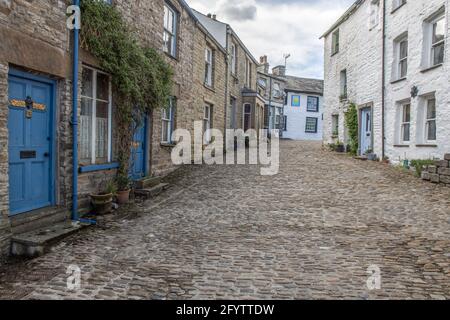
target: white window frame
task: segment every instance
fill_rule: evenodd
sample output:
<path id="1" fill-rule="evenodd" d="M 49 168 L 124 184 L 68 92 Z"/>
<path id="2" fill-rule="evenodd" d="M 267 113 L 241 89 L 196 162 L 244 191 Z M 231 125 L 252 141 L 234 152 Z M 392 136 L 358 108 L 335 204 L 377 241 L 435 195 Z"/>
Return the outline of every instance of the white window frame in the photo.
<path id="1" fill-rule="evenodd" d="M 408 36 L 403 37 L 397 41 L 397 51 L 398 49 L 397 56 L 397 79 L 402 79 L 407 77 L 408 71 L 408 65 L 409 45 Z M 406 41 L 406 56 L 402 58 L 402 52 L 401 47 L 402 49 L 402 44 L 405 43 Z M 406 61 L 406 71 L 404 75 L 402 73 L 402 63 Z"/>
<path id="2" fill-rule="evenodd" d="M 208 144 L 211 143 L 211 132 L 210 130 L 212 129 L 211 122 L 212 118 L 213 106 L 209 104 L 205 104 L 204 106 L 203 117 L 203 128 L 204 140 L 204 144 Z"/>
<path id="3" fill-rule="evenodd" d="M 335 55 L 335 54 L 339 53 L 340 47 L 340 29 L 336 29 L 332 34 L 332 42 L 331 55 Z"/>
<path id="4" fill-rule="evenodd" d="M 381 7 L 380 0 L 371 0 L 369 10 L 370 10 L 369 15 L 369 30 L 371 30 L 375 28 L 379 25 L 380 19 L 380 13 Z"/>
<path id="5" fill-rule="evenodd" d="M 207 47 L 206 49 L 205 47 L 205 85 L 212 87 L 213 83 L 213 79 L 212 81 L 213 75 L 213 64 L 213 51 L 211 48 Z"/>
<path id="6" fill-rule="evenodd" d="M 408 102 L 402 104 L 400 109 L 401 113 L 400 118 L 401 116 L 400 127 L 400 140 L 402 144 L 410 144 L 411 140 L 411 104 L 412 103 Z M 405 128 L 407 125 L 409 128 L 409 140 L 405 140 L 404 138 Z M 408 107 L 409 109 L 409 122 L 406 118 L 406 111 Z"/>
<path id="7" fill-rule="evenodd" d="M 172 143 L 172 137 L 174 126 L 174 99 L 172 96 L 169 101 L 169 106 L 167 107 L 169 110 L 169 115 L 168 119 L 166 116 L 167 116 L 166 110 L 168 110 L 164 108 L 160 111 L 162 112 L 161 119 L 161 143 L 165 144 L 169 144 Z M 167 129 L 166 127 L 167 132 L 164 132 L 164 123 L 167 123 Z M 167 140 L 164 140 L 164 134 L 168 135 L 167 136 Z"/>
<path id="8" fill-rule="evenodd" d="M 90 99 L 92 104 L 91 129 L 91 165 L 103 164 L 105 163 L 96 163 L 96 128 L 97 130 L 96 121 L 96 116 L 97 102 L 108 103 L 108 129 L 107 135 L 108 139 L 107 152 L 107 163 L 111 163 L 112 159 L 112 84 L 110 75 L 97 69 L 83 65 L 81 68 L 91 70 L 93 79 L 92 80 L 92 97 L 80 95 L 81 99 L 82 98 Z M 97 98 L 97 74 L 102 74 L 107 76 L 109 80 L 108 87 L 108 100 L 110 101 L 102 100 Z"/>
<path id="9" fill-rule="evenodd" d="M 392 12 L 393 11 L 394 11 L 399 8 L 405 4 L 406 4 L 407 0 L 393 0 Z"/>
<path id="10" fill-rule="evenodd" d="M 275 82 L 273 84 L 273 97 L 278 99 L 282 98 L 281 87 L 279 83 Z"/>
<path id="11" fill-rule="evenodd" d="M 233 42 L 231 45 L 231 73 L 234 75 L 238 74 L 237 73 L 237 49 L 235 44 Z"/>
<path id="12" fill-rule="evenodd" d="M 424 121 L 424 137 L 426 142 L 429 143 L 436 143 L 437 135 L 437 101 L 435 97 L 430 97 L 425 100 L 426 104 L 425 106 Z M 428 129 L 431 121 L 435 123 L 435 133 L 436 139 L 432 140 L 428 140 Z M 433 118 L 428 118 L 428 113 L 429 103 L 434 99 L 435 117 Z"/>
<path id="13" fill-rule="evenodd" d="M 163 39 L 164 39 L 166 34 L 168 34 L 170 39 L 171 39 L 170 48 L 173 50 L 169 50 L 165 45 L 163 48 L 164 52 L 165 52 L 173 57 L 176 57 L 177 51 L 177 22 L 178 16 L 177 12 L 173 9 L 172 10 L 171 6 L 166 3 L 164 3 L 164 26 Z M 166 16 L 168 17 L 168 15 L 172 15 L 172 26 L 165 25 L 168 23 Z M 171 28 L 172 30 L 168 29 Z"/>
<path id="14" fill-rule="evenodd" d="M 435 29 L 434 27 L 438 22 L 443 21 L 444 23 L 444 31 L 445 29 L 445 16 L 446 15 L 442 14 L 430 22 L 431 37 L 430 38 L 431 45 L 430 60 L 430 66 L 435 66 L 443 63 L 444 62 L 444 58 L 442 62 L 435 63 L 434 58 L 434 54 L 435 48 L 440 46 L 444 46 L 444 56 L 445 58 L 445 30 L 444 33 L 444 38 L 441 40 L 436 42 L 432 42 L 434 41 L 434 33 Z"/>
<path id="15" fill-rule="evenodd" d="M 339 136 L 339 118 L 340 118 L 339 114 L 333 114 L 332 117 L 332 136 Z"/>
<path id="16" fill-rule="evenodd" d="M 251 61 L 247 56 L 246 63 L 246 85 L 249 87 L 247 88 L 251 88 L 251 73 L 252 65 Z"/>

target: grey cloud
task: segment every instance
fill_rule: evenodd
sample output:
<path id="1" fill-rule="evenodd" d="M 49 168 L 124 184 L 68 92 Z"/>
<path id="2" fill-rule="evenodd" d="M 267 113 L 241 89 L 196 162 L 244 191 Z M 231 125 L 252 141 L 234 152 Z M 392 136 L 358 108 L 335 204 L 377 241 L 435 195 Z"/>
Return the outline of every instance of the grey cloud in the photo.
<path id="1" fill-rule="evenodd" d="M 253 5 L 236 5 L 230 4 L 224 6 L 221 11 L 228 19 L 242 21 L 253 20 L 256 18 L 257 12 L 257 7 Z"/>

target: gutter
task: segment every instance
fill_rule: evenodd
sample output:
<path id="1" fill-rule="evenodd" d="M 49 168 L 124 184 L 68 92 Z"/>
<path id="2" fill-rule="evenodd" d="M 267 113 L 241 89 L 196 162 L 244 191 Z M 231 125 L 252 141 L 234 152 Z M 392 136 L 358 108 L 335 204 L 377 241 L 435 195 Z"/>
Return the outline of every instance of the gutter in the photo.
<path id="1" fill-rule="evenodd" d="M 382 159 L 384 159 L 385 155 L 385 142 L 386 144 L 385 138 L 386 140 L 385 133 L 385 88 L 386 84 L 385 77 L 386 72 L 385 67 L 386 45 L 386 0 L 383 0 L 383 14 L 382 37 L 382 104 L 381 108 L 382 108 L 381 112 L 382 124 Z"/>
<path id="2" fill-rule="evenodd" d="M 74 222 L 78 222 L 90 224 L 96 224 L 96 222 L 92 220 L 84 219 L 80 219 L 78 212 L 78 142 L 78 84 L 79 54 L 79 29 L 75 27 L 73 35 L 73 67 L 72 90 L 72 117 L 71 121 L 73 136 L 73 143 L 72 147 L 73 151 L 73 171 L 72 194 L 72 219 Z M 74 0 L 73 5 L 80 7 L 80 0 Z"/>

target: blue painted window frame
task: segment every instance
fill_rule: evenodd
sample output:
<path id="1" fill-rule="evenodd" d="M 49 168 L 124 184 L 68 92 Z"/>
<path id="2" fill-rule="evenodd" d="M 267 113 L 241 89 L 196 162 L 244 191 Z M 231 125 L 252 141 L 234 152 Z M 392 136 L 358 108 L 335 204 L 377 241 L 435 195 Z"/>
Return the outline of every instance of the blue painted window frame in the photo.
<path id="1" fill-rule="evenodd" d="M 305 124 L 305 133 L 317 133 L 318 131 L 318 118 L 314 117 L 306 117 Z M 308 130 L 307 125 L 309 120 L 314 120 L 315 122 L 315 128 L 314 132 L 313 130 Z"/>

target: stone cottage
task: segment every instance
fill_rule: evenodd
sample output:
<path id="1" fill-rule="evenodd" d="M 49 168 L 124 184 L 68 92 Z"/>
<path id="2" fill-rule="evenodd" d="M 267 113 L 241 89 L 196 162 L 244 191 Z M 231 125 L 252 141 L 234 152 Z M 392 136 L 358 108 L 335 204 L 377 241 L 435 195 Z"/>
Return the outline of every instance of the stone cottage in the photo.
<path id="1" fill-rule="evenodd" d="M 10 251 L 10 239 L 26 232 L 70 220 L 70 209 L 81 213 L 89 211 L 89 194 L 98 191 L 102 183 L 115 177 L 117 166 L 115 149 L 115 125 L 114 94 L 111 87 L 111 76 L 105 73 L 93 55 L 80 48 L 78 76 L 78 159 L 77 178 L 73 180 L 72 89 L 73 72 L 72 67 L 73 41 L 72 32 L 66 28 L 66 11 L 69 1 L 36 0 L 31 2 L 25 1 L 0 1 L 0 12 L 0 107 L 0 247 L 2 255 Z M 191 128 L 194 121 L 209 121 L 210 127 L 223 128 L 225 119 L 226 59 L 225 49 L 199 21 L 184 0 L 131 1 L 113 0 L 105 2 L 116 7 L 131 29 L 135 30 L 140 43 L 158 49 L 174 70 L 173 97 L 168 107 L 155 110 L 147 116 L 134 138 L 132 154 L 133 162 L 130 174 L 135 179 L 150 175 L 163 175 L 175 169 L 170 157 L 173 144 L 171 137 L 173 130 L 178 127 Z M 74 180 L 77 182 L 77 192 L 73 192 Z M 76 196 L 79 200 L 72 206 Z"/>
<path id="2" fill-rule="evenodd" d="M 360 1 L 355 2 L 350 8 L 323 36 L 325 44 L 325 101 L 324 134 L 326 143 L 339 141 L 348 142 L 348 137 L 343 118 L 349 101 L 358 105 L 359 131 L 359 154 L 374 153 L 381 159 L 385 157 L 396 163 L 406 160 L 440 158 L 450 150 L 448 135 L 449 129 L 449 62 L 449 0 L 427 1 L 423 0 L 411 1 L 388 0 L 384 1 Z"/>

